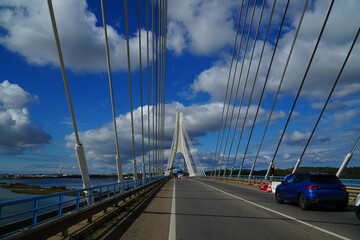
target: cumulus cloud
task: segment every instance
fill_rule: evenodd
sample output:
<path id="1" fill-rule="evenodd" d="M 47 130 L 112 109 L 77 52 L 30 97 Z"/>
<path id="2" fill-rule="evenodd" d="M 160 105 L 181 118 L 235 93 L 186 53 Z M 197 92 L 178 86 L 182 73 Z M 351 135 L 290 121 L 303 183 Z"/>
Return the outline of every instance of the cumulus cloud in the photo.
<path id="1" fill-rule="evenodd" d="M 12 84 L 7 80 L 5 80 L 5 81 L 1 83 L 0 94 L 0 103 L 1 101 L 0 109 L 20 108 L 25 105 L 29 103 L 33 103 L 37 101 L 38 97 L 35 95 L 36 96 L 31 96 L 28 92 L 24 91 L 21 87 L 16 84 Z"/>
<path id="2" fill-rule="evenodd" d="M 360 8 L 360 2 L 348 0 L 335 3 L 325 30 L 309 72 L 302 93 L 304 97 L 321 98 L 327 96 L 338 74 L 357 31 L 360 18 L 355 9 Z M 313 6 L 308 8 L 304 18 L 291 60 L 286 74 L 282 90 L 295 94 L 303 77 L 325 18 L 326 11 L 329 7 L 329 2 L 323 1 L 316 1 Z M 358 66 L 360 62 L 360 55 L 355 53 L 359 52 L 359 45 L 357 44 L 345 68 L 333 97 L 338 99 L 347 95 L 344 94 L 359 94 L 359 88 L 357 78 L 360 72 Z M 295 32 L 295 28 L 299 19 L 300 10 L 292 22 L 293 30 L 287 32 L 282 38 L 279 44 L 279 55 L 275 63 L 276 67 L 272 73 L 269 87 L 275 91 L 279 82 L 283 70 L 283 66 L 288 54 Z"/>
<path id="3" fill-rule="evenodd" d="M 342 110 L 346 108 L 348 106 L 342 102 L 338 100 L 337 101 L 331 102 L 327 105 L 326 109 L 331 110 Z M 312 103 L 311 106 L 313 109 L 322 109 L 324 107 L 324 103 L 320 103 L 316 102 L 314 103 Z"/>
<path id="4" fill-rule="evenodd" d="M 348 0 L 335 3 L 333 10 L 303 88 L 301 96 L 311 99 L 324 99 L 328 94 L 337 76 L 356 33 L 360 19 L 356 9 L 360 7 L 360 2 Z M 316 1 L 312 7 L 308 6 L 292 56 L 279 94 L 292 95 L 296 94 L 313 50 L 325 17 L 324 9 L 328 9 L 330 3 L 323 1 Z M 213 101 L 224 100 L 226 85 L 228 79 L 230 64 L 230 57 L 226 57 L 224 62 L 218 62 L 211 67 L 199 73 L 191 87 L 194 92 L 207 92 Z M 290 25 L 281 37 L 275 57 L 267 86 L 265 91 L 271 94 L 277 91 L 279 84 L 295 33 L 301 12 L 295 5 L 288 16 Z M 360 86 L 357 77 L 360 73 L 358 66 L 360 62 L 360 54 L 359 56 L 360 45 L 356 44 L 332 98 L 338 99 L 350 95 L 357 96 L 360 92 Z M 257 82 L 255 94 L 259 95 L 263 85 L 274 46 L 273 43 L 274 39 L 269 38 L 266 44 Z M 252 64 L 250 70 L 248 84 L 252 85 L 259 59 L 263 41 L 260 37 L 257 43 Z M 244 69 L 241 77 L 240 86 L 241 90 L 247 76 L 246 72 L 249 67 L 251 48 L 249 47 L 244 60 Z M 240 54 L 235 85 L 237 84 L 243 56 Z M 248 97 L 251 89 L 247 87 L 246 93 Z M 232 74 L 237 61 L 234 61 Z"/>
<path id="5" fill-rule="evenodd" d="M 186 45 L 185 36 L 184 30 L 180 24 L 181 23 L 173 22 L 169 22 L 168 27 L 168 37 L 167 48 L 172 50 L 178 55 L 182 53 L 183 49 L 185 49 Z"/>
<path id="6" fill-rule="evenodd" d="M 311 133 L 310 132 L 304 133 L 302 133 L 298 131 L 295 131 L 289 134 L 285 134 L 284 138 L 284 142 L 289 145 L 305 145 L 309 138 Z M 321 143 L 331 140 L 327 137 L 315 135 L 312 139 L 312 141 L 323 142 Z"/>
<path id="7" fill-rule="evenodd" d="M 28 63 L 41 66 L 48 65 L 55 66 L 59 66 L 59 62 L 48 7 L 46 1 L 36 0 L 30 1 L 1 1 L 0 6 L 0 44 L 13 52 L 18 53 L 24 57 Z M 106 71 L 105 44 L 103 27 L 97 26 L 103 22 L 99 22 L 95 15 L 89 9 L 85 0 L 79 0 L 75 1 L 67 0 L 62 1 L 53 1 L 53 5 L 63 54 L 66 67 L 77 72 L 97 72 Z M 107 25 L 111 61 L 113 70 L 122 70 L 127 68 L 126 43 L 126 39 L 124 35 L 117 32 L 117 30 L 111 26 Z M 132 68 L 135 69 L 139 67 L 139 37 L 137 28 L 130 39 L 130 51 Z M 141 43 L 142 53 L 146 54 L 146 38 L 143 37 Z M 142 29 L 141 32 L 142 36 L 146 36 L 146 31 Z M 145 54 L 142 59 L 146 60 Z"/>
<path id="8" fill-rule="evenodd" d="M 27 104 L 35 102 L 37 100 L 37 96 L 33 96 L 31 95 L 16 84 L 12 84 L 8 81 L 5 81 L 0 84 L 0 154 L 10 155 L 22 153 L 25 149 L 31 149 L 50 142 L 51 136 L 44 131 L 41 127 L 36 125 L 31 119 L 29 111 L 26 107 Z"/>
<path id="9" fill-rule="evenodd" d="M 205 92 L 209 94 L 213 100 L 219 100 L 224 99 L 224 96 L 227 84 L 227 80 L 229 70 L 227 66 L 214 66 L 209 69 L 207 69 L 200 73 L 196 78 L 191 86 L 191 88 L 195 93 L 198 92 Z"/>
<path id="10" fill-rule="evenodd" d="M 166 104 L 165 129 L 164 147 L 165 151 L 165 160 L 169 156 L 173 136 L 175 129 L 175 122 L 176 112 L 183 112 L 184 120 L 184 124 L 193 144 L 200 144 L 197 140 L 199 137 L 204 136 L 209 132 L 216 132 L 218 129 L 223 105 L 220 103 L 211 103 L 200 105 L 194 104 L 190 106 L 185 106 L 178 102 L 174 102 L 170 104 Z M 104 164 L 115 169 L 115 156 L 116 152 L 113 128 L 113 123 L 109 123 L 99 128 L 85 131 L 79 133 L 80 137 L 85 149 L 87 158 L 91 164 L 91 168 L 99 164 Z M 120 153 L 123 164 L 124 171 L 130 171 L 132 168 L 132 140 L 131 136 L 130 113 L 124 115 L 120 115 L 116 118 L 118 133 Z M 139 167 L 141 166 L 142 160 L 141 110 L 139 108 L 134 110 L 135 142 L 136 159 Z M 145 162 L 148 163 L 148 141 L 147 106 L 144 106 L 144 126 Z M 66 147 L 73 148 L 75 144 L 75 136 L 72 134 L 65 137 L 66 143 Z M 259 115 L 259 122 L 267 118 L 268 111 L 261 109 Z M 249 116 L 253 117 L 257 107 L 250 107 Z M 285 115 L 281 112 L 275 112 L 273 118 L 279 118 Z M 252 121 L 246 123 L 246 127 L 251 127 Z M 152 112 L 152 106 L 150 106 L 150 112 Z M 150 144 L 152 149 L 152 137 Z M 152 130 L 152 119 L 150 123 Z M 153 154 L 151 149 L 150 155 Z M 242 127 L 239 124 L 238 128 Z"/>
<path id="11" fill-rule="evenodd" d="M 358 28 L 359 16 L 355 10 L 360 6 L 357 1 L 344 1 L 335 3 L 332 13 L 311 67 L 301 94 L 301 98 L 305 98 L 312 109 L 321 109 L 337 76 Z M 355 120 L 358 110 L 360 88 L 356 77 L 360 74 L 358 66 L 360 62 L 359 47 L 357 43 L 346 66 L 334 93 L 333 98 L 329 105 L 328 110 L 323 117 L 320 127 L 315 134 L 307 151 L 306 157 L 314 157 L 315 161 L 320 158 L 324 161 L 335 162 L 341 149 L 338 145 L 339 133 L 336 137 L 330 134 L 334 130 L 349 130 L 349 124 Z M 297 92 L 316 41 L 329 6 L 329 2 L 318 1 L 308 7 L 283 84 L 280 94 L 280 98 L 295 96 Z M 265 94 L 265 98 L 272 97 L 277 90 L 285 64 L 300 16 L 301 2 L 291 5 L 287 19 L 288 23 L 281 38 L 270 75 Z M 224 101 L 226 87 L 229 71 L 230 57 L 226 57 L 225 61 L 216 63 L 211 67 L 200 72 L 190 87 L 195 93 L 202 92 L 208 93 L 212 102 Z M 276 160 L 284 162 L 295 162 L 311 133 L 304 131 L 304 122 L 299 125 L 302 130 L 294 131 L 285 135 L 284 143 L 280 149 Z M 257 99 L 262 89 L 273 48 L 273 39 L 266 43 L 264 55 L 253 98 Z M 259 39 L 250 71 L 248 86 L 245 91 L 245 103 L 249 97 L 257 63 L 259 59 L 260 48 L 263 42 Z M 260 154 L 259 162 L 268 162 L 267 157 L 271 159 L 278 140 L 273 136 L 266 140 L 264 148 Z M 311 115 L 316 112 L 300 109 L 301 115 L 306 112 L 306 116 L 302 116 L 313 127 L 309 119 L 317 118 L 317 114 Z M 250 50 L 249 49 L 244 60 L 244 72 L 249 66 Z M 240 89 L 243 89 L 246 74 L 242 73 Z M 237 72 L 235 87 L 239 77 L 239 68 Z M 359 130 L 355 130 L 352 136 L 357 134 Z M 252 156 L 253 152 L 249 151 L 248 155 Z M 240 66 L 242 59 L 240 59 L 238 65 Z M 326 132 L 330 127 L 332 131 Z M 280 13 L 279 8 L 275 12 Z M 346 25 L 344 21 L 351 23 Z M 273 33 L 277 32 L 272 28 Z"/>
<path id="12" fill-rule="evenodd" d="M 218 115 L 222 108 L 221 104 L 212 104 L 201 106 L 186 107 L 179 103 L 174 103 L 166 105 L 165 132 L 165 154 L 167 159 L 175 128 L 175 118 L 176 112 L 181 111 L 184 113 L 184 119 L 188 131 L 191 137 L 198 137 L 206 134 L 206 131 L 214 131 L 218 126 Z M 80 137 L 85 149 L 87 158 L 90 162 L 99 163 L 105 163 L 110 165 L 114 164 L 115 152 L 114 132 L 112 123 L 108 123 L 100 128 L 86 131 L 80 133 Z M 116 117 L 118 130 L 119 144 L 124 169 L 131 169 L 132 151 L 132 144 L 130 118 L 130 113 Z M 142 161 L 141 126 L 141 111 L 139 107 L 134 112 L 135 140 L 137 161 L 140 165 Z M 148 135 L 147 122 L 144 123 L 145 140 L 144 138 L 145 147 L 146 161 L 148 161 Z M 75 141 L 74 134 L 66 136 L 65 140 L 67 141 L 66 147 L 73 148 Z M 144 107 L 144 119 L 147 120 L 147 107 Z M 152 148 L 152 138 L 150 144 Z M 149 110 L 152 111 L 151 105 Z"/>
<path id="13" fill-rule="evenodd" d="M 234 18 L 238 13 L 238 9 L 240 9 L 240 3 L 237 1 L 229 0 L 225 1 L 219 0 L 213 0 L 209 1 L 201 0 L 187 0 L 181 1 L 173 0 L 168 3 L 168 12 L 169 30 L 168 34 L 169 42 L 168 48 L 173 50 L 179 55 L 185 48 L 197 54 L 203 54 L 207 55 L 216 52 L 224 47 L 232 44 L 235 33 L 235 26 Z M 177 31 L 181 28 L 181 31 Z"/>

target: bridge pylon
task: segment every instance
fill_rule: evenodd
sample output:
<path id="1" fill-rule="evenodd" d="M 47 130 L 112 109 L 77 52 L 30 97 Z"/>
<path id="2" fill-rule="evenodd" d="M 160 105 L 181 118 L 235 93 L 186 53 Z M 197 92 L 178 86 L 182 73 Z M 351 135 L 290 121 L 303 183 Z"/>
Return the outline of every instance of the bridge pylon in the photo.
<path id="1" fill-rule="evenodd" d="M 190 177 L 196 176 L 193 166 L 189 157 L 189 156 L 185 139 L 185 130 L 183 122 L 183 114 L 184 113 L 180 112 L 176 114 L 176 123 L 174 135 L 172 143 L 171 150 L 167 165 L 166 175 L 169 176 L 172 172 L 174 159 L 175 159 L 176 154 L 181 153 L 183 154 L 185 161 L 186 166 L 189 172 Z"/>

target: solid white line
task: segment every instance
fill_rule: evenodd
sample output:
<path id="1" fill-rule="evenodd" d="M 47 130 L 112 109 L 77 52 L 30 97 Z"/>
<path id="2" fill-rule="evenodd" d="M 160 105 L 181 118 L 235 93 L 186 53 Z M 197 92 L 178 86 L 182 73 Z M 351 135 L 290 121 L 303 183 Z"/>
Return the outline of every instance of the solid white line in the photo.
<path id="1" fill-rule="evenodd" d="M 175 240 L 176 238 L 176 210 L 175 187 L 175 178 L 174 180 L 173 191 L 172 200 L 171 213 L 170 224 L 169 231 L 169 235 L 168 239 L 171 240 Z"/>
<path id="2" fill-rule="evenodd" d="M 347 240 L 350 239 L 343 236 L 337 234 L 324 229 L 313 225 L 306 222 L 302 221 L 290 216 L 276 211 L 258 204 L 252 202 L 242 198 L 226 192 L 224 191 L 209 185 L 198 181 L 200 183 L 216 190 L 230 196 L 240 200 L 258 207 L 271 212 L 277 214 L 281 216 L 292 220 L 307 226 L 328 234 L 341 239 Z"/>

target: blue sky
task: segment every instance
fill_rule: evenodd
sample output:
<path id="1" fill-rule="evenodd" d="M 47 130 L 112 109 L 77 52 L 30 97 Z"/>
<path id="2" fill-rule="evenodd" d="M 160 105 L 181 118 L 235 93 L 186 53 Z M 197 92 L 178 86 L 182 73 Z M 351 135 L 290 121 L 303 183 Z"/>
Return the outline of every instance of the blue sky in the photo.
<path id="1" fill-rule="evenodd" d="M 0 173 L 79 173 L 78 166 L 74 149 L 75 141 L 48 10 L 46 1 L 2 1 L 0 8 Z M 191 0 L 183 1 L 169 0 L 168 17 L 165 148 L 165 158 L 169 155 L 175 121 L 175 113 L 182 110 L 186 127 L 202 162 L 207 170 L 211 167 L 215 149 L 236 27 L 241 2 L 229 0 Z M 114 140 L 100 1 L 77 0 L 73 1 L 53 0 L 54 9 L 74 108 L 81 141 L 84 146 L 90 173 L 116 173 Z M 318 50 L 286 133 L 275 162 L 276 167 L 284 168 L 293 167 L 299 157 L 343 62 L 360 24 L 360 4 L 357 0 L 336 1 Z M 304 157 L 302 166 L 339 166 L 360 135 L 360 46 L 358 41 L 317 130 Z M 326 14 L 331 1 L 310 1 L 261 152 L 256 169 L 265 169 L 273 155 Z M 120 151 L 124 172 L 131 172 L 131 160 L 132 154 L 128 81 L 125 38 L 125 23 L 123 2 L 105 1 L 116 111 L 119 134 Z M 254 132 L 244 167 L 250 168 L 266 123 L 303 6 L 303 1 L 292 1 L 289 10 Z M 138 170 L 141 165 L 141 133 L 137 1 L 128 1 L 134 110 Z M 246 125 L 235 166 L 239 166 L 245 148 L 286 2 L 279 0 L 276 5 L 273 22 L 267 43 Z M 273 1 L 267 0 L 264 15 L 246 90 L 239 125 L 240 129 L 247 105 Z M 144 88 L 144 105 L 147 105 L 146 62 L 146 1 L 141 1 L 141 18 Z M 260 12 L 262 1 L 258 1 L 244 66 L 244 72 L 248 68 L 251 49 Z M 357 149 L 349 166 L 358 166 L 360 157 Z M 252 0 L 248 10 L 250 15 L 254 4 Z M 249 16 L 246 22 L 245 34 L 249 25 Z M 231 160 L 234 156 L 236 148 L 232 148 Z M 239 109 L 239 95 L 235 112 Z M 238 130 L 236 140 L 240 134 Z"/>

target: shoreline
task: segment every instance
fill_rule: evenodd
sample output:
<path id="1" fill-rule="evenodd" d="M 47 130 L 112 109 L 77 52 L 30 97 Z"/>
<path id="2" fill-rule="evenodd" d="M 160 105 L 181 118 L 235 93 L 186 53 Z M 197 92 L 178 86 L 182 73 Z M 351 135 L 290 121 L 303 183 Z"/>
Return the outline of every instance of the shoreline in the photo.
<path id="1" fill-rule="evenodd" d="M 32 185 L 21 183 L 14 183 L 6 184 L 1 183 L 1 188 L 5 189 L 9 189 L 11 192 L 19 194 L 26 194 L 41 195 L 45 195 L 49 194 L 62 192 L 74 190 L 75 189 L 69 189 L 64 186 L 52 186 L 48 188 L 46 187 L 42 187 L 38 185 Z"/>

